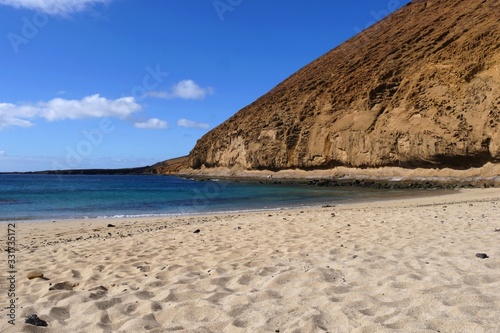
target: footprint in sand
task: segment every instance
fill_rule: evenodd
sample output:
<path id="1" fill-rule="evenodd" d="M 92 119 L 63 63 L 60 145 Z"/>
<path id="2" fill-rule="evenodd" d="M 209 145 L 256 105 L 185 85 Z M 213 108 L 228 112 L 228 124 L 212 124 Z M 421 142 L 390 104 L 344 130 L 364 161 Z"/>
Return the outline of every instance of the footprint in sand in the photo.
<path id="1" fill-rule="evenodd" d="M 52 307 L 50 311 L 50 316 L 61 322 L 62 321 L 63 322 L 68 319 L 70 318 L 70 314 L 68 308 L 64 307 Z"/>
<path id="2" fill-rule="evenodd" d="M 91 293 L 89 297 L 91 299 L 96 300 L 106 296 L 108 290 L 107 288 L 103 286 L 98 286 L 100 287 L 97 287 L 89 289 L 89 290 Z"/>
<path id="3" fill-rule="evenodd" d="M 71 270 L 71 271 L 73 278 L 81 278 L 81 273 L 79 271 L 75 270 Z"/>
<path id="4" fill-rule="evenodd" d="M 65 282 L 57 283 L 53 285 L 49 288 L 50 291 L 55 290 L 73 290 L 73 288 L 79 285 L 78 283 L 74 282 L 67 282 L 67 281 Z"/>
<path id="5" fill-rule="evenodd" d="M 117 304 L 119 304 L 123 301 L 121 299 L 115 298 L 113 299 L 97 302 L 95 303 L 96 307 L 100 310 L 106 310 L 112 307 Z"/>
<path id="6" fill-rule="evenodd" d="M 251 276 L 247 274 L 243 274 L 237 281 L 239 284 L 243 285 L 247 285 L 251 282 L 252 278 Z"/>

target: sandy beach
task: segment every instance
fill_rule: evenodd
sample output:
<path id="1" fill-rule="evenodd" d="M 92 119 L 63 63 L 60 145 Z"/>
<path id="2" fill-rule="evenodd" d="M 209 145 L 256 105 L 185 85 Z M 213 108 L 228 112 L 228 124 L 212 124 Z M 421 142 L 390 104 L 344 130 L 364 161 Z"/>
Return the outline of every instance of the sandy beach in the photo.
<path id="1" fill-rule="evenodd" d="M 500 188 L 450 191 L 451 195 L 315 208 L 232 214 L 164 218 L 85 220 L 15 223 L 15 326 L 9 323 L 9 278 L 6 247 L 7 223 L 0 224 L 1 254 L 0 332 L 325 332 L 500 332 Z M 25 317 L 35 313 L 49 325 L 39 328 L 24 323 Z M 43 272 L 43 278 L 28 279 L 28 273 Z M 488 258 L 476 257 L 478 253 L 486 254 Z"/>

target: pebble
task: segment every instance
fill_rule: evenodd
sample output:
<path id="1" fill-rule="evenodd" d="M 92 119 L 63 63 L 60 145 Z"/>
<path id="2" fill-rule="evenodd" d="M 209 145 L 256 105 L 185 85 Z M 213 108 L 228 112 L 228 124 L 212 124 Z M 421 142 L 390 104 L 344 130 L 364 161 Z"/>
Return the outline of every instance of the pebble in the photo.
<path id="1" fill-rule="evenodd" d="M 193 232 L 195 233 L 199 233 L 202 231 L 199 229 L 197 229 Z"/>
<path id="2" fill-rule="evenodd" d="M 44 274 L 38 271 L 34 271 L 29 273 L 28 272 L 27 277 L 29 280 L 37 278 L 43 278 L 44 276 Z"/>
<path id="3" fill-rule="evenodd" d="M 483 259 L 489 258 L 489 256 L 485 253 L 478 253 L 477 252 L 476 257 Z"/>
<path id="4" fill-rule="evenodd" d="M 38 317 L 36 314 L 32 314 L 27 317 L 26 318 L 25 323 L 30 324 L 35 326 L 39 326 L 46 327 L 48 326 L 47 322 L 39 318 Z"/>

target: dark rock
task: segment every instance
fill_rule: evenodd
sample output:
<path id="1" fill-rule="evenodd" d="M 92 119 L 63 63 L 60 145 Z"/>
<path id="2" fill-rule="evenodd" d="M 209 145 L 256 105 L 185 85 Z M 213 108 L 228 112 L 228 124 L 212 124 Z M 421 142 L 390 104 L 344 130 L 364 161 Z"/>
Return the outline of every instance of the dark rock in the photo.
<path id="1" fill-rule="evenodd" d="M 26 318 L 25 323 L 30 324 L 35 326 L 39 326 L 46 327 L 48 326 L 47 322 L 39 318 L 38 317 L 36 314 L 32 314 L 27 317 Z"/>
<path id="2" fill-rule="evenodd" d="M 201 232 L 201 230 L 200 229 L 196 229 L 194 232 L 195 234 L 196 232 L 196 234 Z"/>
<path id="3" fill-rule="evenodd" d="M 116 226 L 112 224 L 108 224 L 107 227 L 114 227 Z"/>
<path id="4" fill-rule="evenodd" d="M 487 254 L 483 253 L 478 253 L 477 252 L 476 257 L 483 259 L 489 258 L 489 256 Z"/>

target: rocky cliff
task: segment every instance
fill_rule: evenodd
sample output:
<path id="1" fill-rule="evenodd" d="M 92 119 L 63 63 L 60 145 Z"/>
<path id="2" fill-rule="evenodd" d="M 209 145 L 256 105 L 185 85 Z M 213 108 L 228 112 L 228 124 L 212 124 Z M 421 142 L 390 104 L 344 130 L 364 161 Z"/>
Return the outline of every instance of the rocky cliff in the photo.
<path id="1" fill-rule="evenodd" d="M 266 94 L 202 137 L 190 153 L 189 163 L 192 168 L 209 167 L 239 167 L 245 169 L 259 169 L 278 170 L 291 168 L 310 169 L 321 169 L 339 166 L 362 167 L 396 166 L 409 167 L 448 167 L 459 169 L 481 166 L 489 162 L 500 162 L 500 0 L 416 0 L 304 67 Z"/>

